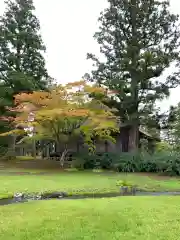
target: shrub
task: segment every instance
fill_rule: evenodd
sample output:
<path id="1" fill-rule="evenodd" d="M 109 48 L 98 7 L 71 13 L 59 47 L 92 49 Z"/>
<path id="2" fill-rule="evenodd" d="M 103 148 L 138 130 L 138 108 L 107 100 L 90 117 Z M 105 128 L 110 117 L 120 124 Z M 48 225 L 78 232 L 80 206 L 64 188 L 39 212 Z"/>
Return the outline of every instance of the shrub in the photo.
<path id="1" fill-rule="evenodd" d="M 167 174 L 172 176 L 175 175 L 180 175 L 180 152 L 174 152 L 176 151 L 169 152 L 163 151 L 165 152 L 156 152 L 155 154 L 151 155 L 147 153 L 134 153 L 136 154 L 130 153 L 122 153 L 119 158 L 117 162 L 112 165 L 113 169 L 118 171 L 121 172 L 145 172 L 158 173 L 162 173 Z"/>
<path id="2" fill-rule="evenodd" d="M 84 165 L 85 161 L 83 157 L 84 156 L 82 156 L 79 154 L 80 155 L 72 156 L 71 167 L 72 168 L 74 168 L 80 170 L 84 169 Z"/>
<path id="3" fill-rule="evenodd" d="M 113 170 L 121 172 L 141 172 L 158 173 L 165 174 L 173 176 L 180 175 L 180 152 L 174 151 L 159 151 L 151 155 L 145 152 L 125 153 L 118 154 L 112 153 L 96 153 L 92 155 L 85 153 L 77 155 L 73 160 L 72 167 L 79 169 L 104 169 Z"/>
<path id="4" fill-rule="evenodd" d="M 119 154 L 111 153 L 110 153 L 106 152 L 108 153 L 97 153 L 95 154 L 96 162 L 98 162 L 100 167 L 100 168 L 105 169 L 111 169 L 114 162 L 117 162 L 115 161 L 119 160 Z"/>
<path id="5" fill-rule="evenodd" d="M 84 169 L 92 169 L 100 167 L 98 162 L 96 162 L 96 157 L 93 155 L 89 154 L 85 156 L 84 157 Z"/>
<path id="6" fill-rule="evenodd" d="M 137 172 L 139 168 L 140 155 L 137 153 L 121 153 L 118 157 L 118 159 L 113 163 L 112 167 L 115 171 L 116 170 L 120 172 Z"/>
<path id="7" fill-rule="evenodd" d="M 116 182 L 116 186 L 123 187 L 128 186 L 126 187 L 130 187 L 134 186 L 132 183 L 124 180 L 119 180 Z"/>
<path id="8" fill-rule="evenodd" d="M 98 152 L 94 154 L 89 154 L 85 152 L 86 153 L 80 153 L 73 158 L 73 167 L 79 168 L 78 167 L 78 165 L 83 165 L 83 168 L 86 169 L 95 169 L 99 168 L 106 169 L 112 169 L 112 166 L 113 162 L 118 160 L 119 159 L 119 155 L 112 153 L 102 153 Z"/>
<path id="9" fill-rule="evenodd" d="M 168 143 L 164 141 L 160 142 L 159 141 L 156 145 L 156 150 L 157 152 L 161 152 L 172 151 L 173 150 L 173 146 Z"/>

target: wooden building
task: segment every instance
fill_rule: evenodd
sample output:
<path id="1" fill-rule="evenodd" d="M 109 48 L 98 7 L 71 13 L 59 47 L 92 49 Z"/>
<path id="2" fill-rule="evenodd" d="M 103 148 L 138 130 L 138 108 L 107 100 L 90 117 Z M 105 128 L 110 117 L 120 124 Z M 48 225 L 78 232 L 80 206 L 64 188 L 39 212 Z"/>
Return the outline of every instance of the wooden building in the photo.
<path id="1" fill-rule="evenodd" d="M 94 142 L 96 147 L 96 151 L 99 152 L 110 152 L 115 153 L 128 152 L 130 151 L 129 146 L 129 135 L 130 127 L 128 126 L 123 126 L 125 127 L 121 127 L 120 132 L 113 136 L 116 140 L 115 144 L 109 141 L 101 141 L 95 140 Z M 160 138 L 156 138 L 152 136 L 140 127 L 139 130 L 139 149 L 141 146 L 141 140 L 145 139 L 147 140 L 148 148 L 150 152 L 153 152 L 155 147 L 156 143 L 160 141 Z M 55 143 L 51 143 L 49 144 L 45 144 L 45 148 L 43 148 L 43 151 L 44 157 L 48 157 L 50 153 L 55 152 L 63 152 L 64 148 L 63 143 L 60 147 L 59 145 L 57 148 Z M 68 148 L 70 151 L 77 152 L 84 152 L 88 151 L 88 146 L 87 146 L 82 142 L 84 141 L 78 141 L 70 144 L 68 144 Z M 19 141 L 19 142 L 16 146 L 17 151 L 19 155 L 25 155 L 33 150 L 33 148 L 32 148 L 26 144 L 25 145 Z"/>
<path id="2" fill-rule="evenodd" d="M 99 152 L 110 152 L 117 153 L 124 152 L 128 152 L 130 151 L 129 146 L 129 138 L 130 126 L 125 126 L 120 128 L 120 132 L 115 134 L 113 137 L 116 139 L 116 143 L 113 143 L 109 141 L 95 141 L 96 151 Z M 148 148 L 149 151 L 153 152 L 156 144 L 158 142 L 160 142 L 160 138 L 156 137 L 153 136 L 140 127 L 139 130 L 139 147 L 140 149 L 142 140 L 147 140 Z M 84 150 L 88 147 L 84 146 L 83 142 L 78 142 L 75 147 L 75 144 L 72 144 L 68 147 L 74 151 L 75 151 L 79 152 Z"/>
<path id="3" fill-rule="evenodd" d="M 128 152 L 130 151 L 129 146 L 129 135 L 130 127 L 128 126 L 124 127 L 122 127 L 119 133 L 118 133 L 114 136 L 112 136 L 116 139 L 116 143 L 109 142 L 105 141 L 104 144 L 102 141 L 96 142 L 96 150 L 99 152 L 112 152 L 116 153 L 121 152 Z M 154 137 L 145 131 L 141 128 L 139 128 L 139 149 L 141 146 L 142 139 L 147 140 L 148 148 L 149 151 L 153 152 L 155 147 L 156 143 L 160 141 L 160 138 Z"/>

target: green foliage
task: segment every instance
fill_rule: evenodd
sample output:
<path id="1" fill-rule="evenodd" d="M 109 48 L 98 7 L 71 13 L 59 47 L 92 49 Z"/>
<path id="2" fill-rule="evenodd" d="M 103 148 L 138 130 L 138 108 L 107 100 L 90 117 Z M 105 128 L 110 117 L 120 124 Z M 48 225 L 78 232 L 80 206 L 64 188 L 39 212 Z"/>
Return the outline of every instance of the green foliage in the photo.
<path id="1" fill-rule="evenodd" d="M 133 183 L 132 185 L 132 182 L 129 182 L 125 180 L 120 180 L 116 182 L 116 186 L 120 187 L 120 190 L 121 194 L 126 195 L 135 195 L 136 191 L 136 187 Z"/>
<path id="2" fill-rule="evenodd" d="M 171 135 L 174 141 L 175 148 L 176 147 L 179 151 L 180 147 L 180 102 L 176 107 L 174 111 L 174 116 L 173 114 L 174 119 L 171 122 Z"/>
<path id="3" fill-rule="evenodd" d="M 74 158 L 73 167 L 81 169 L 105 169 L 112 170 L 125 173 L 142 172 L 153 173 L 158 173 L 166 175 L 176 176 L 180 176 L 180 152 L 174 151 L 161 151 L 155 153 L 151 155 L 147 153 L 123 153 L 119 154 L 111 153 L 101 153 L 89 154 L 85 152 L 84 154 L 78 153 Z"/>
<path id="4" fill-rule="evenodd" d="M 92 72 L 93 80 L 97 80 L 100 83 L 105 85 L 111 89 L 117 91 L 117 96 L 122 104 L 118 106 L 122 108 L 122 112 L 126 108 L 129 113 L 134 111 L 135 95 L 128 94 L 136 90 L 138 94 L 139 101 L 146 105 L 151 104 L 154 100 L 159 99 L 168 94 L 169 83 L 173 88 L 173 84 L 178 82 L 174 75 L 169 77 L 165 83 L 157 81 L 156 84 L 153 79 L 159 77 L 165 69 L 169 67 L 170 63 L 178 59 L 179 53 L 178 49 L 179 43 L 178 16 L 174 15 L 169 12 L 169 1 L 152 1 L 146 2 L 143 0 L 138 1 L 138 5 L 136 0 L 128 1 L 116 0 L 118 1 L 109 0 L 109 7 L 102 12 L 99 21 L 100 24 L 99 31 L 95 33 L 94 37 L 101 46 L 101 53 L 105 56 L 106 60 L 105 62 L 100 62 L 93 54 L 88 54 L 88 58 L 92 59 L 96 63 L 97 69 Z M 173 76 L 174 81 L 170 82 Z"/>
<path id="5" fill-rule="evenodd" d="M 162 152 L 167 151 L 165 152 L 172 151 L 173 150 L 173 146 L 168 143 L 169 142 L 161 141 L 163 142 L 158 142 L 156 145 L 156 151 L 158 152 Z"/>
<path id="6" fill-rule="evenodd" d="M 161 121 L 162 136 L 165 141 L 172 145 L 176 145 L 175 144 L 177 140 L 174 134 L 175 127 L 175 125 L 178 130 L 178 105 L 176 106 L 170 106 L 169 110 L 167 112 L 163 114 Z"/>
<path id="7" fill-rule="evenodd" d="M 103 61 L 99 59 L 93 54 L 88 54 L 88 59 L 92 59 L 94 68 L 91 74 L 86 74 L 85 78 L 107 87 L 109 89 L 114 91 L 114 96 L 110 97 L 111 101 L 105 102 L 109 107 L 113 107 L 118 110 L 117 114 L 121 117 L 121 121 L 132 126 L 137 129 L 138 125 L 144 122 L 144 115 L 147 119 L 151 114 L 151 123 L 151 127 L 153 121 L 153 132 L 157 134 L 156 129 L 158 125 L 156 116 L 152 116 L 152 110 L 155 104 L 156 100 L 160 100 L 169 95 L 169 88 L 175 88 L 179 83 L 179 60 L 180 54 L 179 50 L 180 42 L 179 16 L 171 13 L 169 6 L 169 1 L 157 1 L 133 0 L 129 1 L 115 0 L 109 0 L 109 5 L 101 14 L 99 20 L 99 29 L 94 36 L 100 46 L 100 51 L 103 56 Z M 163 74 L 164 70 L 169 68 L 172 63 L 177 63 L 176 71 L 168 76 L 162 81 L 159 77 Z M 137 149 L 137 134 L 132 133 L 131 137 Z"/>
<path id="8" fill-rule="evenodd" d="M 13 99 L 14 94 L 17 94 L 21 92 L 27 92 L 39 89 L 45 89 L 48 82 L 48 75 L 45 66 L 45 60 L 42 54 L 43 54 L 45 49 L 40 34 L 40 25 L 38 20 L 34 14 L 35 9 L 32 0 L 5 0 L 6 7 L 5 12 L 0 18 L 0 54 L 1 58 L 0 65 L 0 114 L 4 118 L 16 115 L 13 113 L 8 111 L 6 108 L 14 106 Z M 0 123 L 0 134 L 11 130 L 12 126 L 9 121 L 3 121 L 1 118 Z M 9 138 L 4 137 L 0 137 L 0 146 L 8 148 L 9 143 Z"/>
<path id="9" fill-rule="evenodd" d="M 134 185 L 132 183 L 125 180 L 119 180 L 116 182 L 116 186 L 118 186 L 123 187 L 124 186 L 131 187 Z"/>
<path id="10" fill-rule="evenodd" d="M 140 172 L 155 173 L 159 173 L 167 175 L 180 175 L 180 152 L 176 152 L 174 151 L 170 152 L 163 151 L 161 152 L 157 152 L 152 155 L 147 154 L 149 153 L 133 154 L 129 153 L 127 154 L 121 154 L 117 162 L 112 165 L 112 168 L 120 172 Z"/>
<path id="11" fill-rule="evenodd" d="M 119 155 L 118 154 L 110 153 L 97 153 L 99 152 L 91 153 L 86 152 L 82 153 L 78 153 L 74 158 L 74 161 L 73 166 L 78 168 L 80 166 L 81 170 L 82 168 L 87 169 L 105 169 L 110 170 L 112 167 L 113 162 L 118 161 L 119 157 Z"/>
<path id="12" fill-rule="evenodd" d="M 0 66 L 1 72 L 1 78 L 17 93 L 25 90 L 44 89 L 47 83 L 46 80 L 48 76 L 45 66 L 45 62 L 44 58 L 42 54 L 45 49 L 40 34 L 40 24 L 38 20 L 34 14 L 35 9 L 32 0 L 14 0 L 16 1 L 6 0 L 6 9 L 4 14 L 0 19 L 0 44 L 1 62 Z"/>
<path id="13" fill-rule="evenodd" d="M 170 147 L 179 151 L 180 147 L 180 103 L 179 103 L 175 106 L 171 106 L 169 110 L 166 115 L 162 124 L 163 134 L 164 139 L 168 142 Z"/>
<path id="14" fill-rule="evenodd" d="M 138 163 L 140 158 L 140 154 L 136 153 L 132 154 L 134 153 L 120 153 L 116 161 L 114 161 L 113 165 L 112 163 L 112 167 L 115 171 L 116 170 L 120 172 L 136 172 L 138 169 Z"/>
<path id="15" fill-rule="evenodd" d="M 7 120 L 6 122 L 6 118 L 13 115 L 13 114 L 8 111 L 7 108 L 7 107 L 11 107 L 13 102 L 12 95 L 13 95 L 13 91 L 8 85 L 1 81 L 0 86 L 0 116 L 4 118 L 0 118 L 0 133 L 3 133 L 11 130 L 11 126 Z M 7 137 L 0 137 L 0 153 L 1 155 L 1 150 L 4 149 L 2 152 L 3 155 L 4 153 L 4 151 L 6 147 L 6 152 L 8 147 L 9 142 L 9 138 Z"/>

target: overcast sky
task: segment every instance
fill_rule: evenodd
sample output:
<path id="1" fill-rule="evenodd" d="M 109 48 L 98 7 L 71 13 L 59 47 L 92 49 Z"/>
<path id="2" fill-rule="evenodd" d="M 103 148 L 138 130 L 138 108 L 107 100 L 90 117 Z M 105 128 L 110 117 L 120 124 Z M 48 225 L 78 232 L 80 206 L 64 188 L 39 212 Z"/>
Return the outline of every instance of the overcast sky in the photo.
<path id="1" fill-rule="evenodd" d="M 105 8 L 107 4 L 107 0 L 33 0 L 36 8 L 36 14 L 40 21 L 43 40 L 47 48 L 46 57 L 46 61 L 49 74 L 60 82 L 63 83 L 71 81 L 79 81 L 85 72 L 89 72 L 91 69 L 91 62 L 86 60 L 86 52 L 98 53 L 98 44 L 94 41 L 93 36 L 94 33 L 97 29 L 97 19 L 101 10 Z M 161 104 L 163 109 L 167 107 L 168 105 L 180 102 L 180 89 L 173 90 L 173 91 L 169 100 L 165 101 Z M 172 11 L 180 14 L 180 1 L 176 0 L 171 0 L 171 5 Z M 0 14 L 3 14 L 4 8 L 4 0 L 0 0 Z"/>

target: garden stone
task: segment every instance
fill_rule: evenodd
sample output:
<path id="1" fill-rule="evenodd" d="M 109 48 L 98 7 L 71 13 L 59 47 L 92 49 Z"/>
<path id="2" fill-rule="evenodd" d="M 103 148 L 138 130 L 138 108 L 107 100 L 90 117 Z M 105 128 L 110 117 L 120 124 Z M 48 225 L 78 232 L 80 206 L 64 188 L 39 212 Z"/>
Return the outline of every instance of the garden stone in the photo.
<path id="1" fill-rule="evenodd" d="M 21 202 L 24 198 L 24 196 L 25 198 L 24 193 L 15 193 L 14 196 L 14 200 L 17 202 Z"/>
<path id="2" fill-rule="evenodd" d="M 14 198 L 24 198 L 24 193 L 15 193 L 14 196 Z"/>
<path id="3" fill-rule="evenodd" d="M 131 191 L 132 195 L 136 195 L 136 190 L 137 192 L 136 186 L 132 186 L 131 189 Z"/>
<path id="4" fill-rule="evenodd" d="M 128 186 L 122 186 L 121 189 L 122 195 L 127 195 L 128 193 Z"/>
<path id="5" fill-rule="evenodd" d="M 34 197 L 36 200 L 41 200 L 42 199 L 42 195 L 39 195 Z"/>

